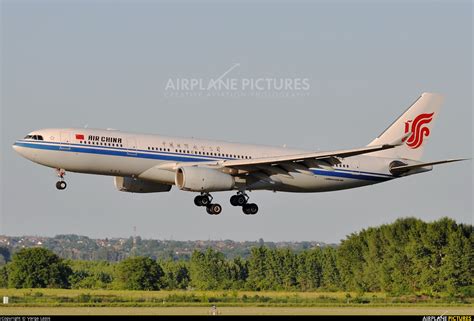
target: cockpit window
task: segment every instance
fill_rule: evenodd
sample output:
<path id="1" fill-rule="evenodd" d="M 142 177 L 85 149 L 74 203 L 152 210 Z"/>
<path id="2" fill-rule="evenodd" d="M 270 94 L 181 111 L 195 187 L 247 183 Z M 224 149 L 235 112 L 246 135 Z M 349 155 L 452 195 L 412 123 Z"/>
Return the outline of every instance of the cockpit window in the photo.
<path id="1" fill-rule="evenodd" d="M 44 140 L 43 137 L 44 136 L 38 135 L 26 135 L 24 139 L 40 140 Z"/>

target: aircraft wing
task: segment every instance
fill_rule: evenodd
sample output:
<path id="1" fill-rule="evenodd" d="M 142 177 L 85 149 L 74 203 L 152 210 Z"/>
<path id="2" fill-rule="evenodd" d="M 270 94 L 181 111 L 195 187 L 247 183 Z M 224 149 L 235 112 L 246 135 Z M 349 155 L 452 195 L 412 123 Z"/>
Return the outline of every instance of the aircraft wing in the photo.
<path id="1" fill-rule="evenodd" d="M 319 167 L 331 169 L 333 165 L 341 163 L 340 158 L 344 158 L 384 150 L 394 148 L 402 144 L 404 139 L 408 135 L 404 135 L 390 144 L 386 144 L 373 146 L 367 146 L 360 148 L 334 151 L 324 152 L 315 152 L 299 154 L 270 157 L 266 157 L 251 159 L 226 160 L 217 162 L 222 166 L 236 169 L 254 167 L 258 169 L 265 169 L 269 166 L 275 166 L 284 167 L 284 165 L 290 165 L 289 167 L 298 171 L 308 170 L 308 167 Z"/>
<path id="2" fill-rule="evenodd" d="M 244 159 L 224 160 L 211 162 L 191 163 L 186 164 L 180 163 L 173 165 L 174 169 L 180 166 L 205 166 L 217 169 L 235 176 L 250 174 L 259 175 L 263 174 L 267 177 L 273 174 L 281 174 L 291 176 L 289 172 L 298 172 L 303 174 L 314 175 L 308 168 L 323 168 L 329 170 L 334 170 L 333 166 L 340 163 L 342 158 L 369 153 L 382 150 L 393 148 L 401 144 L 401 139 L 393 144 L 387 144 L 376 146 L 368 146 L 360 148 L 334 151 L 324 152 L 315 152 L 280 156 L 255 158 L 251 159 Z"/>
<path id="3" fill-rule="evenodd" d="M 399 175 L 407 172 L 411 170 L 429 166 L 440 164 L 448 163 L 467 160 L 467 159 L 463 158 L 461 159 L 451 159 L 438 161 L 422 163 L 411 165 L 407 165 L 395 166 L 391 168 L 390 167 L 390 172 L 395 175 Z"/>
<path id="4" fill-rule="evenodd" d="M 366 147 L 355 149 L 326 152 L 319 152 L 299 154 L 260 158 L 241 160 L 227 160 L 220 162 L 225 166 L 229 166 L 233 167 L 255 165 L 268 165 L 291 162 L 302 162 L 308 160 L 320 160 L 329 161 L 335 158 L 343 158 L 378 151 L 396 147 L 396 145 L 389 145 L 387 144 L 378 146 Z M 339 164 L 339 161 L 335 162 Z"/>
<path id="5" fill-rule="evenodd" d="M 260 175 L 255 172 L 258 172 L 267 177 L 273 174 L 281 174 L 291 176 L 289 172 L 297 172 L 310 175 L 314 175 L 308 168 L 322 168 L 328 170 L 334 170 L 333 166 L 342 162 L 339 159 L 354 156 L 394 148 L 402 144 L 408 133 L 393 142 L 389 144 L 378 145 L 361 147 L 361 148 L 321 152 L 315 152 L 268 157 L 264 157 L 248 159 L 243 159 L 223 160 L 206 162 L 178 163 L 160 165 L 160 168 L 175 171 L 178 167 L 185 166 L 203 166 L 217 169 L 235 176 L 249 174 Z"/>

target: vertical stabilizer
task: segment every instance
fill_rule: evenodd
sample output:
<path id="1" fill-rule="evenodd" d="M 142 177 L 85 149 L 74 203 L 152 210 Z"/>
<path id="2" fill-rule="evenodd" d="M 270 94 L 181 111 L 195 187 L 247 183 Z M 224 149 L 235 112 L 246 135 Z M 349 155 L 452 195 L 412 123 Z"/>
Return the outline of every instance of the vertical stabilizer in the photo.
<path id="1" fill-rule="evenodd" d="M 444 99 L 440 94 L 432 93 L 423 93 L 412 105 L 379 136 L 371 142 L 368 146 L 386 144 L 388 144 L 405 134 L 412 133 L 404 141 L 403 145 L 389 150 L 373 153 L 370 155 L 391 158 L 402 158 L 416 160 L 420 160 L 422 156 L 424 148 L 432 132 L 436 118 L 437 118 Z"/>

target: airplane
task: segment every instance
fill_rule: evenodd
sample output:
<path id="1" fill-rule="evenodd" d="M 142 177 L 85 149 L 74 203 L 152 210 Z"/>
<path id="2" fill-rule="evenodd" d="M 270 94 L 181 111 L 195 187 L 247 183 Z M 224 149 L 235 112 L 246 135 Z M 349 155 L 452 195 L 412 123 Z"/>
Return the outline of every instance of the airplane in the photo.
<path id="1" fill-rule="evenodd" d="M 466 159 L 449 159 L 422 163 L 421 157 L 444 99 L 437 93 L 423 93 L 412 105 L 381 134 L 366 146 L 352 149 L 329 151 L 315 151 L 191 138 L 184 138 L 126 132 L 111 129 L 59 128 L 35 130 L 13 144 L 13 149 L 22 156 L 33 162 L 56 169 L 59 180 L 56 184 L 57 190 L 64 190 L 67 185 L 64 177 L 67 171 L 82 173 L 114 176 L 115 186 L 119 191 L 137 193 L 169 192 L 174 184 L 180 190 L 199 193 L 194 199 L 195 205 L 205 207 L 208 214 L 215 215 L 222 213 L 222 205 L 213 202 L 212 192 L 233 191 L 237 192 L 230 198 L 231 205 L 241 207 L 244 214 L 253 215 L 259 211 L 257 204 L 249 202 L 248 192 L 258 190 L 304 193 L 343 190 L 380 183 L 433 170 L 433 165 L 461 161 Z"/>

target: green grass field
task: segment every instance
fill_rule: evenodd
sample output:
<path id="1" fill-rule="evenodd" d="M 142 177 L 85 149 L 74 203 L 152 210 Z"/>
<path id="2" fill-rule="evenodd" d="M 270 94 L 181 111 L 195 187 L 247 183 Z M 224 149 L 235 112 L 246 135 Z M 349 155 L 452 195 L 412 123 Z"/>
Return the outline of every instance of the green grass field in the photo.
<path id="1" fill-rule="evenodd" d="M 474 312 L 473 306 L 461 307 L 418 307 L 413 307 L 217 307 L 217 310 L 220 315 L 472 315 Z M 206 315 L 210 314 L 210 307 L 6 307 L 0 307 L 0 315 Z"/>
<path id="2" fill-rule="evenodd" d="M 224 315 L 247 314 L 278 314 L 292 315 L 296 314 L 345 315 L 360 314 L 413 315 L 474 314 L 474 303 L 472 298 L 463 300 L 450 298 L 446 296 L 430 297 L 415 295 L 400 297 L 390 297 L 383 293 L 367 293 L 363 294 L 340 292 L 275 292 L 267 291 L 261 292 L 239 291 L 149 291 L 42 289 L 0 289 L 0 297 L 9 296 L 10 304 L 0 305 L 0 315 L 26 315 L 79 314 L 97 315 L 112 314 L 120 315 L 137 314 L 149 315 L 154 314 L 174 315 L 178 314 L 205 315 L 210 313 L 210 307 L 215 304 L 218 308 L 219 313 Z"/>

